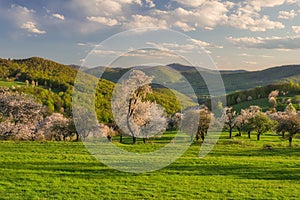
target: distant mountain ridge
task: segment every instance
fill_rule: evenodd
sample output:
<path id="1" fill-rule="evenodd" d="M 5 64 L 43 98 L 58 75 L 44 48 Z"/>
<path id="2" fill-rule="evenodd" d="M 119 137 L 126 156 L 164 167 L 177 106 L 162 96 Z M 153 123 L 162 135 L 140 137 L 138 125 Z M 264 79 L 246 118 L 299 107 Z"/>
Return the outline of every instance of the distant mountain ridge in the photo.
<path id="1" fill-rule="evenodd" d="M 215 74 L 221 74 L 227 93 L 231 93 L 240 90 L 245 90 L 257 87 L 258 86 L 265 86 L 269 84 L 281 82 L 286 82 L 292 80 L 296 82 L 300 81 L 300 65 L 293 65 L 279 66 L 262 70 L 257 71 L 235 70 L 222 70 L 218 71 L 202 68 L 197 68 L 198 70 L 195 69 L 195 67 L 178 64 L 171 64 L 167 66 L 181 73 L 192 85 L 195 90 L 198 94 L 202 93 L 207 93 L 207 88 L 202 76 L 212 76 Z M 109 80 L 116 83 L 122 76 L 124 74 L 132 68 L 111 68 L 99 67 L 94 68 L 85 70 L 85 72 L 95 76 L 99 77 L 99 71 L 103 72 L 105 69 L 105 73 L 102 73 L 102 78 Z"/>

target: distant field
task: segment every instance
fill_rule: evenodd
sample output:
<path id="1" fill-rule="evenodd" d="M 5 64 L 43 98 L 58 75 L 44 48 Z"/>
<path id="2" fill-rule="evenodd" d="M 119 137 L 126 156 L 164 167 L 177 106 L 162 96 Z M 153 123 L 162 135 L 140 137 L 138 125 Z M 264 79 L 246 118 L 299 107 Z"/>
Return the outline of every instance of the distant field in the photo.
<path id="1" fill-rule="evenodd" d="M 240 112 L 241 109 L 243 109 L 247 108 L 252 105 L 256 105 L 260 107 L 261 107 L 264 112 L 268 110 L 270 107 L 271 106 L 267 98 L 262 98 L 264 99 L 257 99 L 255 100 L 242 102 L 238 104 L 232 106 L 236 111 Z M 278 103 L 282 102 L 282 100 L 292 99 L 294 101 L 300 102 L 300 95 L 297 95 L 293 96 L 289 96 L 281 97 L 277 97 L 277 101 Z M 284 110 L 287 105 L 287 103 L 277 106 L 277 110 L 280 111 L 284 111 Z M 299 104 L 295 103 L 293 103 L 294 107 L 298 110 L 299 110 L 300 106 Z"/>
<path id="2" fill-rule="evenodd" d="M 197 157 L 199 150 L 199 144 L 192 145 L 184 155 L 174 163 L 159 171 L 138 175 L 125 173 L 114 170 L 100 163 L 91 155 L 87 151 L 81 142 L 72 142 L 68 143 L 62 142 L 14 142 L 4 141 L 0 142 L 0 199 L 299 199 L 300 193 L 300 139 L 295 139 L 293 148 L 288 148 L 288 141 L 281 140 L 279 136 L 268 134 L 262 136 L 262 141 L 257 142 L 254 135 L 251 141 L 245 138 L 225 139 L 229 136 L 225 132 L 212 152 L 202 160 Z M 145 145 L 140 142 L 136 145 L 127 144 L 117 144 L 131 150 L 137 149 L 147 151 L 155 149 L 170 138 L 170 133 L 160 139 L 160 144 L 155 144 L 150 141 Z M 264 143 L 273 146 L 272 150 L 263 149 Z M 127 138 L 126 143 L 131 141 Z"/>
<path id="3" fill-rule="evenodd" d="M 267 98 L 263 98 L 265 99 L 260 99 L 249 101 L 242 102 L 238 104 L 232 106 L 236 111 L 240 112 L 241 109 L 243 109 L 247 108 L 252 105 L 256 105 L 261 107 L 263 110 L 264 111 L 269 110 L 267 109 L 271 106 L 270 105 Z"/>
<path id="4" fill-rule="evenodd" d="M 5 87 L 17 86 L 20 85 L 21 86 L 22 85 L 26 85 L 22 82 L 13 82 L 0 80 L 0 86 Z"/>

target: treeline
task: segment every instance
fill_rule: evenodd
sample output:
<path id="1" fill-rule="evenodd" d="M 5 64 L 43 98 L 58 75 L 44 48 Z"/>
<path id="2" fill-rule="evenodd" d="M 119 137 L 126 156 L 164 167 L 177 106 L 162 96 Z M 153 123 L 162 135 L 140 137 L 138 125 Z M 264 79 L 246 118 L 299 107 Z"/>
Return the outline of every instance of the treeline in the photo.
<path id="1" fill-rule="evenodd" d="M 300 85 L 291 81 L 290 82 L 282 83 L 271 84 L 263 87 L 258 87 L 248 90 L 243 91 L 239 91 L 229 94 L 226 97 L 228 107 L 229 106 L 235 105 L 246 101 L 250 101 L 258 99 L 267 98 L 271 91 L 278 90 L 280 96 L 293 95 L 298 94 L 300 90 Z"/>

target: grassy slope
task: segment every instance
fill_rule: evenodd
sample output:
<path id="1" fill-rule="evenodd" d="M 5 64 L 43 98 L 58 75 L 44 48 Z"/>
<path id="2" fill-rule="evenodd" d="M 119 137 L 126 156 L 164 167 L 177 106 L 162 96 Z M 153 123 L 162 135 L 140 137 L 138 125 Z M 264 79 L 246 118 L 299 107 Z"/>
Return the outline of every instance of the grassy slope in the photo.
<path id="1" fill-rule="evenodd" d="M 271 106 L 267 98 L 263 98 L 261 99 L 257 99 L 255 100 L 242 102 L 238 104 L 232 106 L 236 111 L 240 112 L 241 109 L 245 109 L 250 107 L 248 106 L 255 105 L 260 106 L 264 112 L 270 109 Z M 287 105 L 286 101 L 284 104 L 281 103 L 283 99 L 284 100 L 291 99 L 294 107 L 298 110 L 299 110 L 300 95 L 295 95 L 293 96 L 277 97 L 277 111 L 284 111 L 284 110 Z"/>
<path id="2" fill-rule="evenodd" d="M 239 112 L 242 109 L 248 108 L 249 106 L 254 105 L 260 106 L 263 110 L 264 111 L 268 110 L 269 107 L 270 109 L 270 103 L 269 105 L 268 99 L 264 98 L 265 99 L 260 99 L 249 101 L 242 102 L 238 104 L 232 106 L 235 110 Z"/>
<path id="3" fill-rule="evenodd" d="M 258 141 L 243 139 L 225 140 L 227 133 L 225 133 L 210 155 L 203 159 L 197 157 L 199 149 L 199 145 L 192 145 L 186 153 L 181 158 L 171 165 L 159 171 L 138 175 L 119 172 L 111 169 L 101 164 L 88 153 L 82 143 L 63 143 L 49 142 L 45 143 L 29 142 L 0 142 L 0 197 L 4 199 L 150 199 L 168 199 L 172 198 L 181 199 L 297 199 L 300 194 L 300 150 L 300 139 L 295 140 L 295 145 L 294 149 L 286 148 L 288 141 L 282 141 L 276 136 L 270 134 L 262 137 L 263 141 Z M 158 145 L 149 143 L 145 145 L 140 143 L 136 145 L 122 145 L 123 148 L 144 150 L 144 152 Z M 262 148 L 264 143 L 273 144 L 273 150 L 266 150 Z"/>
<path id="4" fill-rule="evenodd" d="M 17 86 L 21 86 L 26 85 L 22 82 L 16 82 L 12 81 L 14 82 L 8 81 L 1 81 L 0 79 L 0 87 L 6 87 Z"/>
<path id="5" fill-rule="evenodd" d="M 6 81 L 0 80 L 0 87 L 8 87 L 17 86 L 21 86 L 26 85 L 22 82 L 16 82 Z"/>

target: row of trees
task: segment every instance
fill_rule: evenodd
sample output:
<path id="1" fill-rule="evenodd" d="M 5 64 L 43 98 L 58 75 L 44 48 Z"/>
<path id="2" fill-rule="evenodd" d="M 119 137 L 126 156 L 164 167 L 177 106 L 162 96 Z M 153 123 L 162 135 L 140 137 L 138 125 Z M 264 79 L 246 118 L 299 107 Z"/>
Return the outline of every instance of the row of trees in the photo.
<path id="1" fill-rule="evenodd" d="M 46 107 L 41 104 L 36 102 L 33 98 L 23 93 L 14 92 L 14 93 L 5 90 L 0 87 L 0 139 L 5 140 L 23 140 L 42 141 L 46 140 L 49 141 L 53 140 L 60 141 L 75 140 L 79 140 L 79 136 L 76 131 L 74 123 L 72 118 L 68 118 L 60 113 L 55 113 L 49 114 Z M 110 131 L 111 129 L 107 126 L 103 124 L 99 124 L 99 130 L 103 135 L 105 137 L 110 138 L 112 133 Z"/>
<path id="2" fill-rule="evenodd" d="M 136 143 L 138 137 L 143 138 L 145 143 L 147 138 L 162 134 L 167 129 L 172 130 L 176 130 L 181 126 L 181 130 L 191 135 L 191 139 L 204 140 L 210 126 L 219 124 L 219 121 L 225 121 L 225 125 L 229 131 L 229 138 L 232 138 L 233 128 L 238 130 L 238 136 L 242 136 L 242 132 L 246 132 L 250 139 L 251 133 L 256 132 L 257 140 L 260 140 L 261 135 L 268 131 L 274 130 L 285 136 L 285 132 L 289 133 L 290 146 L 292 146 L 292 140 L 295 135 L 300 132 L 300 117 L 296 110 L 291 103 L 286 108 L 284 112 L 277 112 L 276 107 L 278 91 L 274 91 L 269 94 L 269 101 L 272 106 L 269 112 L 264 113 L 260 107 L 256 106 L 251 106 L 246 109 L 242 109 L 239 115 L 232 107 L 226 107 L 223 111 L 223 116 L 219 119 L 214 116 L 206 106 L 200 106 L 199 108 L 186 110 L 182 113 L 176 113 L 170 119 L 164 110 L 155 100 L 149 101 L 146 97 L 153 93 L 150 85 L 153 79 L 140 70 L 132 70 L 127 80 L 125 80 L 115 88 L 115 95 L 112 102 L 112 113 L 114 120 L 109 123 L 109 125 L 100 124 L 89 130 L 88 126 L 95 123 L 86 122 L 86 126 L 80 126 L 84 129 L 81 134 L 82 139 L 93 136 L 95 132 L 99 131 L 110 140 L 118 132 L 122 141 L 122 136 L 127 135 L 132 136 L 133 143 Z M 72 117 L 68 118 L 58 113 L 51 114 L 45 111 L 45 107 L 35 101 L 27 95 L 2 91 L 0 95 L 0 138 L 5 139 L 36 140 L 67 140 L 75 138 L 79 140 L 79 135 L 76 131 Z M 102 101 L 103 96 L 99 95 L 96 99 L 96 107 L 108 107 L 105 109 L 110 109 L 110 103 Z M 102 93 L 111 95 L 112 87 Z M 31 86 L 26 89 L 34 89 Z M 98 112 L 97 116 L 102 114 Z M 98 105 L 97 102 L 103 103 Z"/>
<path id="3" fill-rule="evenodd" d="M 290 82 L 284 83 L 271 84 L 263 87 L 258 87 L 251 89 L 242 91 L 238 91 L 233 93 L 226 96 L 227 102 L 227 104 L 231 106 L 242 102 L 255 100 L 257 99 L 268 98 L 269 94 L 273 91 L 278 91 L 278 94 L 280 94 L 283 96 L 290 94 L 298 93 L 300 89 L 300 85 L 291 81 Z M 281 103 L 278 103 L 277 106 L 278 108 L 283 109 L 285 109 L 281 107 L 285 104 Z"/>
<path id="4" fill-rule="evenodd" d="M 241 110 L 240 115 L 231 107 L 226 107 L 224 110 L 223 116 L 226 126 L 229 131 L 229 138 L 232 138 L 232 132 L 235 127 L 238 131 L 240 133 L 236 136 L 241 136 L 242 132 L 248 133 L 248 138 L 252 137 L 251 136 L 251 132 L 257 132 L 257 140 L 260 140 L 260 136 L 264 133 L 270 131 L 275 131 L 282 134 L 282 137 L 285 137 L 285 132 L 289 133 L 289 143 L 291 147 L 293 138 L 296 134 L 300 133 L 300 113 L 297 112 L 292 103 L 289 103 L 283 112 L 281 111 L 276 111 L 276 98 L 279 92 L 277 91 L 272 91 L 268 97 L 270 102 L 272 106 L 269 111 L 264 113 L 259 106 L 250 106 L 249 108 Z"/>

